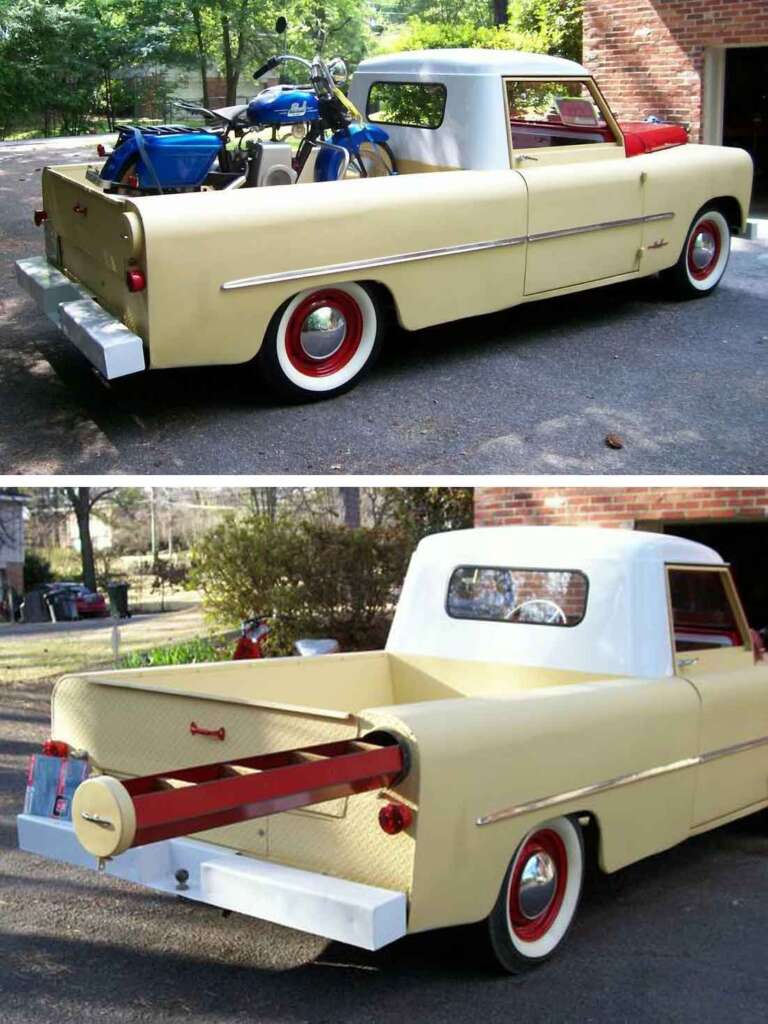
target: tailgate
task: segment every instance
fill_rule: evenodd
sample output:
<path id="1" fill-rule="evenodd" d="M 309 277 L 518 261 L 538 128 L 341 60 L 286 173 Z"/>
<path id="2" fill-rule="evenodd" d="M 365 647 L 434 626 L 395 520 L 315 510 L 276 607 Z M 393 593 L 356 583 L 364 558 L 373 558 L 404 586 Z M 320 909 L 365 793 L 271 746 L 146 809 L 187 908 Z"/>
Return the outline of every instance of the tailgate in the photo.
<path id="1" fill-rule="evenodd" d="M 124 197 L 106 194 L 86 179 L 87 165 L 64 165 L 43 169 L 43 206 L 48 216 L 46 227 L 46 246 L 48 258 L 68 276 L 83 286 L 101 305 L 147 343 L 148 339 L 146 291 L 131 293 L 127 288 L 126 273 L 130 263 L 144 267 L 144 244 L 140 218 L 130 201 Z"/>
<path id="2" fill-rule="evenodd" d="M 356 714 L 342 710 L 286 703 L 260 695 L 259 677 L 284 676 L 290 659 L 268 659 L 262 662 L 231 663 L 226 675 L 253 679 L 252 698 L 205 694 L 206 684 L 189 675 L 189 689 L 170 689 L 171 674 L 145 673 L 146 682 L 130 672 L 67 677 L 58 684 L 54 693 L 52 732 L 55 738 L 87 751 L 93 767 L 105 774 L 128 778 L 217 762 L 230 761 L 358 737 L 362 730 Z M 378 824 L 378 811 L 392 797 L 385 791 L 370 791 L 199 833 L 195 837 L 292 866 L 404 892 L 410 888 L 414 838 L 407 832 L 388 836 Z M 324 678 L 336 656 L 299 661 L 295 671 L 316 687 L 315 700 L 322 704 Z M 369 678 L 386 665 L 386 654 L 377 659 L 365 658 L 351 665 Z M 292 688 L 289 678 L 281 679 L 289 701 Z M 346 674 L 343 656 L 339 656 L 339 673 Z M 243 666 L 243 673 L 230 671 L 237 665 Z"/>

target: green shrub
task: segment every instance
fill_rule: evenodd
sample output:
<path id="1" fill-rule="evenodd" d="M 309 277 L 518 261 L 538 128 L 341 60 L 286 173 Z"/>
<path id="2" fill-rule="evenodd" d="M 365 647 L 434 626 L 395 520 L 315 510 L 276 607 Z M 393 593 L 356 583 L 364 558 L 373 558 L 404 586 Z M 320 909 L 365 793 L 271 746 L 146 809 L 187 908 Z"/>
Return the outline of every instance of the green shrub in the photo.
<path id="1" fill-rule="evenodd" d="M 216 640 L 209 638 L 197 638 L 190 641 L 178 643 L 174 645 L 157 647 L 144 652 L 132 652 L 121 659 L 120 668 L 141 668 L 210 662 L 231 659 L 235 642 L 222 639 Z"/>
<path id="2" fill-rule="evenodd" d="M 330 636 L 338 639 L 343 650 L 375 649 L 385 643 L 396 595 L 411 548 L 398 529 L 357 529 L 278 516 L 275 521 L 252 514 L 243 519 L 230 518 L 207 534 L 192 553 L 191 584 L 202 593 L 206 609 L 214 619 L 228 623 L 258 615 L 267 616 L 272 630 L 267 644 L 269 654 L 291 654 L 294 641 L 301 636 Z"/>

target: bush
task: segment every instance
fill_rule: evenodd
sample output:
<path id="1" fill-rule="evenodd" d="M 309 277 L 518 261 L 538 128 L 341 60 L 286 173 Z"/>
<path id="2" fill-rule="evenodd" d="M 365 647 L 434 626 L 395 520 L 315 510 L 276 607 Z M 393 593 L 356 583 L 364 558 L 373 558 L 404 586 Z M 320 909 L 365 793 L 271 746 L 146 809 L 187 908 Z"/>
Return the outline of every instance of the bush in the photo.
<path id="1" fill-rule="evenodd" d="M 41 584 L 53 581 L 53 573 L 50 562 L 34 551 L 27 551 L 25 555 L 23 571 L 24 585 L 25 592 Z"/>
<path id="2" fill-rule="evenodd" d="M 410 549 L 400 530 L 355 528 L 279 517 L 273 521 L 255 514 L 239 520 L 231 518 L 211 531 L 193 551 L 190 584 L 201 591 L 207 611 L 217 620 L 228 623 L 258 615 L 267 616 L 272 630 L 267 644 L 269 654 L 291 654 L 294 641 L 301 636 L 330 636 L 338 639 L 343 650 L 375 649 L 383 645 L 389 628 L 396 591 L 400 584 Z"/>

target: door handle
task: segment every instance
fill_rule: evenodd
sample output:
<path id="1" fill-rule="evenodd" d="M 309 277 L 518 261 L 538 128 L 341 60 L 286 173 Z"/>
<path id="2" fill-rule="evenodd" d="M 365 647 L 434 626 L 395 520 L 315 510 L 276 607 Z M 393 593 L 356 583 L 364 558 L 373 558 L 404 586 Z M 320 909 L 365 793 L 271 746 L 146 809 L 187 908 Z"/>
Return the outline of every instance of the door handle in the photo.
<path id="1" fill-rule="evenodd" d="M 538 158 L 534 156 L 526 154 L 522 154 L 515 157 L 519 161 L 529 161 L 538 162 Z"/>
<path id="2" fill-rule="evenodd" d="M 689 667 L 698 663 L 699 659 L 698 657 L 694 658 L 680 658 L 677 662 L 678 668 L 682 668 Z"/>

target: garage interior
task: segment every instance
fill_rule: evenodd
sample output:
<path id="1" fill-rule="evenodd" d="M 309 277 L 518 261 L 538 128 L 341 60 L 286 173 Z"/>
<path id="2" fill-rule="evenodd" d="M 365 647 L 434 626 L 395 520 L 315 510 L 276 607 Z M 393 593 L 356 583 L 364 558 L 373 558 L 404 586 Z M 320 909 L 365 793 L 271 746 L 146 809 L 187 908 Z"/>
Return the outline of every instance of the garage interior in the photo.
<path id="1" fill-rule="evenodd" d="M 768 216 L 768 46 L 727 48 L 725 56 L 722 138 L 723 144 L 744 148 L 752 155 L 755 165 L 755 174 L 751 212 Z"/>
<path id="2" fill-rule="evenodd" d="M 715 549 L 732 568 L 734 578 L 742 600 L 749 623 L 754 629 L 761 629 L 768 625 L 768 523 L 736 521 L 731 522 L 713 521 L 700 522 L 682 521 L 664 521 L 662 531 L 707 545 Z M 637 529 L 648 528 L 648 524 L 642 525 L 638 522 Z"/>

